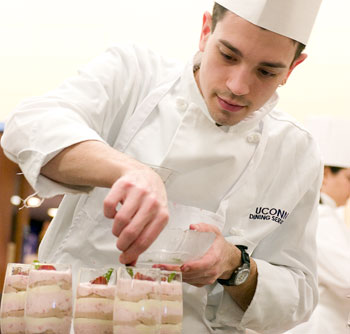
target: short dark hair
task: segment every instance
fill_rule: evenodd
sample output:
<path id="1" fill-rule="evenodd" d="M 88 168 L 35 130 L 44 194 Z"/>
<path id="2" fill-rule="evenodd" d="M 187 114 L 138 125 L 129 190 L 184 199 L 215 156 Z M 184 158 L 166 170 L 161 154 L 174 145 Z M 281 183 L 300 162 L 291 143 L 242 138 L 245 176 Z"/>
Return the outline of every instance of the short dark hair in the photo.
<path id="1" fill-rule="evenodd" d="M 342 170 L 343 169 L 345 168 L 340 167 L 330 166 L 326 166 L 324 167 L 328 167 L 330 170 L 332 174 L 336 174 Z"/>
<path id="2" fill-rule="evenodd" d="M 214 5 L 212 13 L 212 27 L 211 25 L 212 32 L 214 31 L 217 24 L 225 15 L 228 10 L 224 7 L 215 2 Z M 296 41 L 292 39 L 293 43 L 297 43 L 297 47 L 294 58 L 292 63 L 298 58 L 305 48 L 305 46 L 303 43 Z"/>

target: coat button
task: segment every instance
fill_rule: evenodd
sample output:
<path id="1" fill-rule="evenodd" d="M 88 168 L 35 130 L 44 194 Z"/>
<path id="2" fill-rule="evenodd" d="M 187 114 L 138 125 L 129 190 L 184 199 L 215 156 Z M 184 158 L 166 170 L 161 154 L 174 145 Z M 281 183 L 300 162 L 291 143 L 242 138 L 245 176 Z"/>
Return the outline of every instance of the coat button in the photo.
<path id="1" fill-rule="evenodd" d="M 261 135 L 258 133 L 251 133 L 253 134 L 249 134 L 246 139 L 247 139 L 247 142 L 250 143 L 254 144 L 259 143 L 260 139 L 261 139 Z"/>
<path id="2" fill-rule="evenodd" d="M 243 236 L 244 234 L 243 230 L 241 229 L 237 229 L 239 228 L 232 227 L 230 230 L 230 234 L 236 236 Z"/>
<path id="3" fill-rule="evenodd" d="M 176 105 L 177 109 L 181 111 L 185 111 L 186 110 L 188 106 L 188 102 L 183 98 L 182 97 L 178 97 L 176 100 Z"/>

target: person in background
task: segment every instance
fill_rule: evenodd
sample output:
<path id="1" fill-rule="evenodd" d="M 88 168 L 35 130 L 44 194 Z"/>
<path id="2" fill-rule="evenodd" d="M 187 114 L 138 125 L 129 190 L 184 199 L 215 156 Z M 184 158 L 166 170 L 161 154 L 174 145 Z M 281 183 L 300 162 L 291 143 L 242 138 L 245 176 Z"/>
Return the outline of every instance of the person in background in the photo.
<path id="1" fill-rule="evenodd" d="M 93 267 L 135 263 L 139 257 L 165 229 L 174 227 L 215 233 L 216 239 L 203 258 L 182 264 L 184 303 L 183 333 L 244 333 L 247 327 L 263 332 L 280 333 L 308 319 L 317 302 L 315 245 L 316 213 L 322 176 L 322 163 L 315 143 L 311 136 L 289 116 L 274 109 L 278 101 L 277 88 L 286 83 L 293 70 L 307 58 L 304 50 L 322 0 L 220 0 L 215 3 L 213 13 L 204 12 L 198 54 L 185 66 L 163 58 L 143 47 L 133 45 L 112 47 L 57 89 L 44 96 L 24 101 L 6 122 L 2 145 L 8 157 L 17 162 L 31 185 L 44 198 L 64 192 L 65 196 L 40 246 L 39 261 L 71 263 L 75 272 L 82 266 Z"/>
<path id="2" fill-rule="evenodd" d="M 344 217 L 344 206 L 350 196 L 350 149 L 349 145 L 350 135 L 350 119 L 339 119 L 327 117 L 316 117 L 307 120 L 306 125 L 318 142 L 324 159 L 324 176 L 321 191 L 321 198 L 319 208 L 319 222 L 317 232 L 318 264 L 318 282 L 320 298 L 317 306 L 309 321 L 294 328 L 287 333 L 294 334 L 348 334 L 349 330 L 347 326 L 348 316 L 350 312 L 350 267 L 350 227 L 346 225 Z"/>

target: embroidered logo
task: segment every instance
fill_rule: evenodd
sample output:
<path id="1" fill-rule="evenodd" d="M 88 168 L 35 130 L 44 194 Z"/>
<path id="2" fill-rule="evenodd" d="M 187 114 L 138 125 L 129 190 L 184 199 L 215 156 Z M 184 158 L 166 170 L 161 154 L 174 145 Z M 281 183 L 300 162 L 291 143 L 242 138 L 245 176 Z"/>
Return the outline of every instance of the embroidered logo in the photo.
<path id="1" fill-rule="evenodd" d="M 249 219 L 252 220 L 271 220 L 279 224 L 281 224 L 286 220 L 289 215 L 289 212 L 280 209 L 274 208 L 262 207 L 258 207 L 255 209 L 255 213 L 253 213 L 249 214 Z"/>

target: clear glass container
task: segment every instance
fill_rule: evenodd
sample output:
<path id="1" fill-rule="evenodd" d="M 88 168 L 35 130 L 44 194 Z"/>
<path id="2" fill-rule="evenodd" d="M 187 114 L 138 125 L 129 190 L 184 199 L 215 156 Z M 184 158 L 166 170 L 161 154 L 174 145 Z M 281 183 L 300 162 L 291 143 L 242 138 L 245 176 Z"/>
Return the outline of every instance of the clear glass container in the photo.
<path id="1" fill-rule="evenodd" d="M 160 264 L 181 265 L 186 262 L 196 260 L 202 257 L 209 249 L 213 243 L 216 237 L 213 232 L 203 232 L 192 230 L 183 230 L 179 228 L 168 228 L 166 227 L 148 249 L 140 255 L 137 261 L 138 265 L 149 266 L 153 264 Z"/>
<path id="2" fill-rule="evenodd" d="M 182 334 L 183 303 L 182 278 L 182 273 L 174 271 L 168 271 L 162 270 L 160 274 L 161 278 L 160 298 L 161 300 L 161 311 L 162 309 L 161 319 L 160 334 Z"/>
<path id="3" fill-rule="evenodd" d="M 116 282 L 116 270 L 113 268 L 81 268 L 79 271 L 78 281 L 74 306 L 74 334 L 113 334 L 113 311 Z"/>
<path id="4" fill-rule="evenodd" d="M 36 263 L 32 265 L 29 274 L 25 307 L 25 316 L 26 334 L 69 334 L 70 332 L 72 317 L 72 275 L 71 266 L 67 264 L 56 264 Z"/>
<path id="5" fill-rule="evenodd" d="M 118 268 L 115 300 L 113 317 L 114 325 L 114 334 L 132 334 L 136 333 L 159 334 L 161 321 L 160 278 L 160 270 L 151 268 L 120 267 Z"/>
<path id="6" fill-rule="evenodd" d="M 1 316 L 1 333 L 6 334 L 24 334 L 25 332 L 24 311 L 27 285 L 29 276 L 29 271 L 32 265 L 13 263 L 9 263 L 7 267 L 3 289 L 1 303 L 0 318 Z"/>

